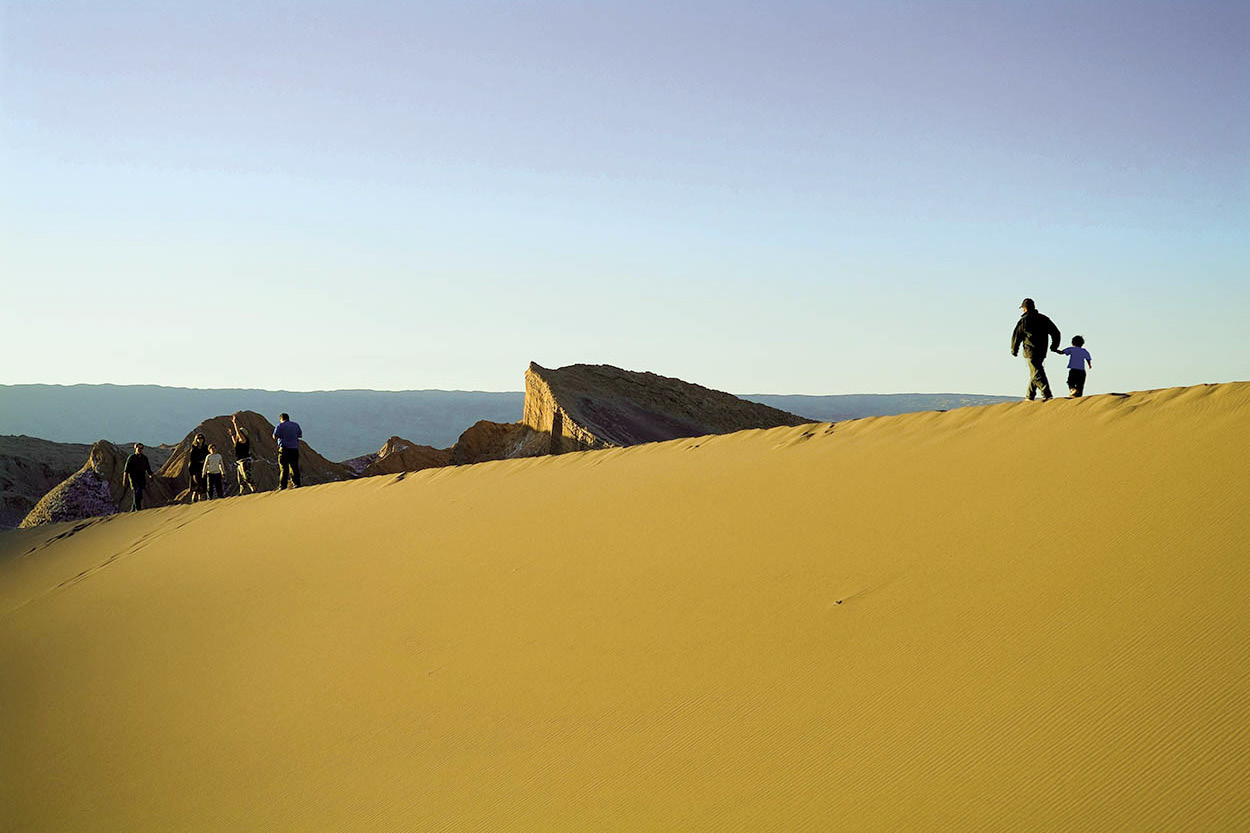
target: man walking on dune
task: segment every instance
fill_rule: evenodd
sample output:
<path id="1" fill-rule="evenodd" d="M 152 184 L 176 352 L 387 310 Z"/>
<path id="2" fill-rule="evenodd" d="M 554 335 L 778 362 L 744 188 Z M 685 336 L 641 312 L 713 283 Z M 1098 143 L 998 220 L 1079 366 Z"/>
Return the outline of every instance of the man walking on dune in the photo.
<path id="1" fill-rule="evenodd" d="M 279 417 L 279 424 L 274 428 L 273 436 L 278 446 L 278 462 L 280 474 L 279 490 L 285 489 L 289 479 L 293 481 L 294 487 L 300 487 L 299 454 L 299 447 L 302 431 L 298 423 L 291 421 L 288 414 L 282 413 Z"/>
<path id="2" fill-rule="evenodd" d="M 132 511 L 139 511 L 141 508 L 148 479 L 152 474 L 149 461 L 144 452 L 144 446 L 136 443 L 133 448 L 133 453 L 128 456 L 124 464 L 123 473 L 123 487 L 128 484 L 133 492 L 133 498 Z"/>
<path id="3" fill-rule="evenodd" d="M 1021 346 L 1028 364 L 1030 373 L 1029 385 L 1027 391 L 1027 399 L 1031 401 L 1035 399 L 1036 392 L 1040 389 L 1043 401 L 1052 399 L 1052 392 L 1043 365 L 1048 349 L 1058 352 L 1061 337 L 1059 329 L 1048 317 L 1037 311 L 1034 300 L 1026 297 L 1021 304 L 1022 314 L 1013 332 L 1011 343 L 1011 352 L 1013 357 L 1017 356 Z"/>

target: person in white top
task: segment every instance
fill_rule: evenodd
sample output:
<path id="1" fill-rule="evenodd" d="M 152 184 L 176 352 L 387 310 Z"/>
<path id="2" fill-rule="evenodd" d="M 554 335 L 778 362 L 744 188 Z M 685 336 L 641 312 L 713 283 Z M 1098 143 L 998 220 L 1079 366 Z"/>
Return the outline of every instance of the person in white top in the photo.
<path id="1" fill-rule="evenodd" d="M 1092 370 L 1092 358 L 1090 352 L 1083 347 L 1085 341 L 1081 335 L 1073 336 L 1071 347 L 1066 348 L 1059 352 L 1068 356 L 1068 385 L 1071 397 L 1075 398 L 1083 396 L 1086 377 L 1086 364 Z"/>
<path id="2" fill-rule="evenodd" d="M 225 469 L 224 460 L 221 454 L 217 452 L 215 446 L 210 444 L 208 448 L 209 453 L 204 462 L 203 473 L 207 481 L 208 490 L 208 497 L 224 497 L 223 485 Z"/>

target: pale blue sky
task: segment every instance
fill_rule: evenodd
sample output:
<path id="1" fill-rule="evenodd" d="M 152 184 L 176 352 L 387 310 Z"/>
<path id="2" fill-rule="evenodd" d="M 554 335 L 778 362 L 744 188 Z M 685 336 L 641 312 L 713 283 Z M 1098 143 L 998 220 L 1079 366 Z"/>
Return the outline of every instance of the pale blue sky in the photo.
<path id="1" fill-rule="evenodd" d="M 1022 392 L 1026 369 L 1007 349 L 1020 298 L 1031 294 L 1068 336 L 1083 333 L 1096 360 L 1090 392 L 1250 379 L 1250 4 L 1246 2 L 769 2 L 395 2 L 0 2 L 0 282 L 0 383 L 148 383 L 195 387 L 519 389 L 526 364 L 612 363 L 741 393 Z"/>

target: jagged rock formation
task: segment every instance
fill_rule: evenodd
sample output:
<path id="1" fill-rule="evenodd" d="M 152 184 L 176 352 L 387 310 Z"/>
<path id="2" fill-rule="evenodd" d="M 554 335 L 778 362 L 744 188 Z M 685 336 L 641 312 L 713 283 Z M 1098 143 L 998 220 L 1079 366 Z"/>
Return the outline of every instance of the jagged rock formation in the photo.
<path id="1" fill-rule="evenodd" d="M 91 446 L 87 444 L 58 443 L 26 436 L 0 436 L 0 530 L 15 528 L 34 507 L 42 497 L 79 469 L 90 453 Z"/>
<path id="2" fill-rule="evenodd" d="M 458 465 L 504 459 L 637 444 L 757 428 L 801 425 L 812 421 L 796 415 L 701 386 L 647 372 L 633 372 L 606 365 L 574 365 L 551 371 L 532 362 L 525 375 L 526 388 L 522 422 L 514 423 L 479 422 L 463 433 L 451 452 L 451 464 Z"/>
<path id="3" fill-rule="evenodd" d="M 21 528 L 114 513 L 117 508 L 116 496 L 121 492 L 119 488 L 115 494 L 110 482 L 115 478 L 120 486 L 120 473 L 126 457 L 111 443 L 101 440 L 91 447 L 88 462 L 44 495 L 19 524 Z"/>
<path id="4" fill-rule="evenodd" d="M 551 371 L 532 362 L 526 373 L 526 395 L 522 422 L 533 430 L 550 436 L 550 453 L 637 444 L 750 429 L 800 425 L 811 420 L 684 381 L 647 372 L 628 371 L 606 365 L 574 365 Z"/>
<path id="5" fill-rule="evenodd" d="M 208 444 L 213 445 L 224 458 L 228 472 L 225 479 L 227 496 L 238 494 L 233 443 L 230 434 L 233 416 L 223 415 L 202 422 L 179 443 L 158 473 L 160 479 L 176 484 L 174 500 L 179 501 L 189 500 L 189 456 L 191 444 L 196 434 L 203 433 Z M 277 487 L 279 480 L 277 465 L 277 445 L 272 436 L 274 427 L 266 418 L 252 411 L 240 411 L 233 415 L 250 437 L 253 460 L 252 480 L 258 491 L 268 491 Z M 356 475 L 348 466 L 327 460 L 301 440 L 299 457 L 302 483 L 308 485 L 351 479 Z"/>
<path id="6" fill-rule="evenodd" d="M 536 431 L 523 423 L 498 423 L 483 419 L 465 431 L 450 451 L 450 465 L 464 465 L 495 460 L 540 456 L 551 453 L 550 434 Z"/>
<path id="7" fill-rule="evenodd" d="M 353 476 L 358 477 L 362 476 L 367 467 L 375 461 L 378 457 L 378 452 L 373 452 L 368 454 L 362 455 L 342 461 L 340 464 L 349 470 Z"/>
<path id="8" fill-rule="evenodd" d="M 420 445 L 396 436 L 391 436 L 361 471 L 361 476 L 370 476 L 418 471 L 429 468 L 446 466 L 450 462 L 451 449 L 437 449 L 430 446 Z"/>

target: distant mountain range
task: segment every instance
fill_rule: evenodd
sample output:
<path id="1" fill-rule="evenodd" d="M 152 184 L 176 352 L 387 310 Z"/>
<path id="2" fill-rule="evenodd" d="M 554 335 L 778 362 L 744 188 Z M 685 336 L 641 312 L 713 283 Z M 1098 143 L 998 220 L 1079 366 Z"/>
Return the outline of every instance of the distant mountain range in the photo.
<path id="1" fill-rule="evenodd" d="M 103 439 L 173 444 L 206 418 L 248 409 L 273 420 L 284 411 L 302 426 L 306 439 L 330 460 L 340 461 L 377 451 L 391 437 L 398 435 L 420 444 L 441 448 L 450 448 L 464 431 L 480 420 L 508 423 L 521 419 L 524 392 L 440 391 L 382 391 L 360 390 L 292 392 L 245 389 L 196 389 L 141 385 L 0 385 L 0 435 L 24 435 L 65 443 L 90 443 Z M 823 422 L 1010 401 L 1013 397 L 955 394 L 892 394 L 888 395 L 746 395 L 742 398 Z"/>
<path id="2" fill-rule="evenodd" d="M 944 411 L 966 406 L 985 405 L 1011 401 L 1019 401 L 1020 397 L 991 395 L 942 393 L 934 394 L 907 393 L 900 394 L 806 395 L 776 395 L 758 394 L 742 395 L 742 398 L 803 416 L 819 422 L 835 422 L 872 416 L 883 416 L 924 411 Z"/>

